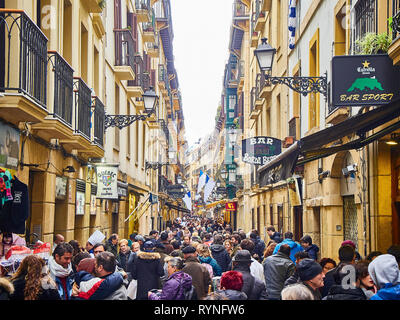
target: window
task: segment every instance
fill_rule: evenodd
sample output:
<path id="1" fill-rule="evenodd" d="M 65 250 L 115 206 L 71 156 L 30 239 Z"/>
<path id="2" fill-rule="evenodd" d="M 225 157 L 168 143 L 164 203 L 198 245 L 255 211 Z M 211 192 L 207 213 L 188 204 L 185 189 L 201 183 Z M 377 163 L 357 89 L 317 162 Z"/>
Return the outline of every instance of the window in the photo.
<path id="1" fill-rule="evenodd" d="M 319 28 L 310 42 L 309 53 L 309 59 L 310 63 L 309 68 L 309 73 L 310 77 L 318 77 L 319 75 Z M 309 130 L 315 127 L 319 127 L 319 108 L 320 94 L 314 92 L 309 94 Z"/>
<path id="2" fill-rule="evenodd" d="M 63 27 L 63 56 L 66 61 L 71 65 L 72 65 L 72 36 L 71 38 L 72 30 L 72 5 L 69 0 L 65 0 L 64 3 Z"/>
<path id="3" fill-rule="evenodd" d="M 88 43 L 89 39 L 87 30 L 83 24 L 81 24 L 81 72 L 81 76 L 82 80 L 88 83 Z"/>
<path id="4" fill-rule="evenodd" d="M 376 0 L 359 0 L 354 7 L 354 13 L 353 44 L 353 48 L 354 52 L 359 52 L 356 44 L 357 40 L 360 40 L 365 34 L 370 32 L 374 33 L 377 31 L 376 6 Z"/>

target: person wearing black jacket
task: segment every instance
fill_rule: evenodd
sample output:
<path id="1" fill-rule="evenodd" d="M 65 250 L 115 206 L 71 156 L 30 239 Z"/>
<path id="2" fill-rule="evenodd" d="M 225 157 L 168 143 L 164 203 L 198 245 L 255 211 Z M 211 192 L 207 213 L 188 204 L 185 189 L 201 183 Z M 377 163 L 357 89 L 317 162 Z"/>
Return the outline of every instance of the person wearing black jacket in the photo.
<path id="1" fill-rule="evenodd" d="M 248 300 L 267 300 L 267 294 L 266 290 L 265 283 L 251 275 L 250 268 L 251 263 L 252 263 L 250 251 L 246 250 L 239 250 L 234 257 L 232 261 L 232 269 L 241 273 L 243 278 L 243 286 L 241 291 L 247 295 Z"/>
<path id="2" fill-rule="evenodd" d="M 134 262 L 135 256 L 136 258 L 136 253 L 132 252 L 129 247 L 128 244 L 128 240 L 124 239 L 121 239 L 119 243 L 120 248 L 119 253 L 117 257 L 117 266 L 121 268 L 127 273 L 128 277 L 128 281 L 132 280 L 131 272 L 129 271 L 133 268 L 131 266 Z"/>
<path id="3" fill-rule="evenodd" d="M 271 237 L 269 238 L 277 243 L 279 243 L 283 241 L 282 237 L 280 233 L 275 231 L 275 228 L 273 226 L 269 226 L 267 229 L 267 234 Z"/>
<path id="4" fill-rule="evenodd" d="M 232 260 L 229 254 L 225 249 L 223 245 L 223 238 L 220 234 L 216 234 L 213 239 L 213 243 L 210 247 L 211 252 L 213 257 L 217 262 L 221 268 L 223 273 L 229 270 L 229 266 Z"/>

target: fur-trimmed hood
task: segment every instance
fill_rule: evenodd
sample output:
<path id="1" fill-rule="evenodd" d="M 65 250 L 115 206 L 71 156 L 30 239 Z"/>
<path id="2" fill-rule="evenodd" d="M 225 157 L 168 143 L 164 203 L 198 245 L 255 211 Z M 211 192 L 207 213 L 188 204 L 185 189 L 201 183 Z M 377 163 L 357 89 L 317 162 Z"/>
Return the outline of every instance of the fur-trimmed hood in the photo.
<path id="1" fill-rule="evenodd" d="M 138 251 L 137 257 L 143 260 L 152 260 L 161 259 L 161 255 L 157 252 L 150 252 L 140 251 L 139 253 Z"/>
<path id="2" fill-rule="evenodd" d="M 14 293 L 14 287 L 12 283 L 8 280 L 4 278 L 0 278 L 0 291 L 2 287 L 2 289 L 10 294 Z"/>

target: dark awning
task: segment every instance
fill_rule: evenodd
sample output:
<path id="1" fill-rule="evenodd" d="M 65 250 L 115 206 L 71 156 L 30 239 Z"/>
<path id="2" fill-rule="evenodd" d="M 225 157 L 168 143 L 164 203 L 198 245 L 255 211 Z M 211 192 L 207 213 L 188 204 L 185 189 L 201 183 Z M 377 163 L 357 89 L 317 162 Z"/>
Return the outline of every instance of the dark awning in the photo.
<path id="1" fill-rule="evenodd" d="M 180 211 L 186 213 L 191 213 L 191 211 L 185 208 L 178 206 L 175 205 L 171 203 L 167 202 L 164 204 L 167 205 L 169 208 L 174 209 L 178 211 Z"/>
<path id="2" fill-rule="evenodd" d="M 285 151 L 273 161 L 259 168 L 258 170 L 260 186 L 263 186 L 285 180 L 291 176 L 296 166 L 328 156 L 344 150 L 358 149 L 400 128 L 400 120 L 374 134 L 367 137 L 366 133 L 400 116 L 400 101 L 398 100 L 386 105 L 375 109 L 349 118 L 338 124 L 301 139 Z M 355 133 L 359 138 L 344 145 L 337 145 L 325 148 L 322 147 L 347 136 L 353 135 Z"/>

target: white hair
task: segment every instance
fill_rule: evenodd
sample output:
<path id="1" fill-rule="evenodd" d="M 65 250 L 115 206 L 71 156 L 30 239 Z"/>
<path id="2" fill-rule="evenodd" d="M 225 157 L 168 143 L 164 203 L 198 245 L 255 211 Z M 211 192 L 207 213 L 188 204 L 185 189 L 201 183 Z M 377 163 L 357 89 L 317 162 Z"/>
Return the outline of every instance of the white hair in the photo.
<path id="1" fill-rule="evenodd" d="M 295 283 L 297 284 L 290 285 L 284 288 L 281 293 L 282 300 L 314 300 L 314 297 L 311 291 L 304 285 L 300 283 Z"/>

